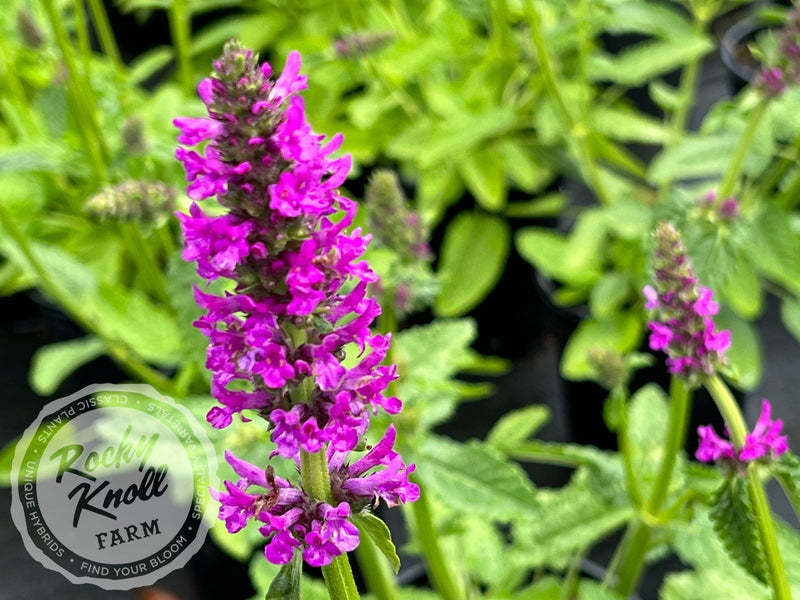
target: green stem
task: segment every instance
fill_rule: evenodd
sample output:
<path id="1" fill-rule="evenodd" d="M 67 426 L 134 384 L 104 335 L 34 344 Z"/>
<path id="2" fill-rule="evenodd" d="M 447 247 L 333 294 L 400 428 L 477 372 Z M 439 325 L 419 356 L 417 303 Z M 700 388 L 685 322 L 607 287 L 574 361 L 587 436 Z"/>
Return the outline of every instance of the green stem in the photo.
<path id="1" fill-rule="evenodd" d="M 718 190 L 716 202 L 721 203 L 725 199 L 731 196 L 735 189 L 740 176 L 745 159 L 751 147 L 757 128 L 766 112 L 769 104 L 768 100 L 764 99 L 752 110 L 749 116 L 744 129 L 732 156 Z"/>
<path id="2" fill-rule="evenodd" d="M 716 375 L 707 379 L 704 384 L 724 419 L 729 431 L 731 440 L 737 448 L 743 448 L 747 433 L 747 428 L 739 407 L 735 399 L 728 388 L 718 375 Z"/>
<path id="3" fill-rule="evenodd" d="M 614 586 L 615 591 L 626 597 L 634 591 L 642 571 L 645 556 L 655 524 L 660 521 L 662 508 L 668 494 L 676 461 L 685 440 L 689 410 L 690 395 L 684 383 L 677 377 L 672 377 L 670 392 L 670 408 L 669 421 L 663 457 L 649 496 L 640 513 L 630 526 L 612 561 L 605 583 Z"/>
<path id="4" fill-rule="evenodd" d="M 689 113 L 695 102 L 695 94 L 700 67 L 703 56 L 695 56 L 683 69 L 679 86 L 678 106 L 670 118 L 668 139 L 664 145 L 664 149 L 674 146 L 682 137 L 686 130 Z M 661 203 L 667 196 L 673 182 L 672 177 L 661 185 L 658 195 L 658 202 Z M 706 22 L 698 19 L 694 21 L 694 27 L 695 33 L 700 34 L 704 32 L 706 27 Z"/>
<path id="5" fill-rule="evenodd" d="M 154 297 L 169 306 L 170 300 L 163 274 L 154 257 L 150 246 L 143 237 L 136 222 L 119 223 L 119 229 L 124 246 L 135 263 L 140 274 L 146 285 L 146 289 L 152 293 Z"/>
<path id="6" fill-rule="evenodd" d="M 373 596 L 379 600 L 397 600 L 397 586 L 394 576 L 388 563 L 378 551 L 376 547 L 368 535 L 362 533 L 358 547 L 355 551 L 358 562 L 367 587 Z"/>
<path id="7" fill-rule="evenodd" d="M 88 0 L 89 5 L 94 25 L 98 35 L 103 52 L 107 55 L 116 71 L 123 72 L 124 68 L 112 28 L 102 0 Z"/>
<path id="8" fill-rule="evenodd" d="M 417 501 L 411 504 L 415 522 L 416 536 L 425 559 L 426 567 L 434 589 L 446 600 L 464 600 L 467 595 L 454 577 L 449 567 L 439 542 L 432 518 L 430 506 L 423 489 L 420 497 Z"/>
<path id="9" fill-rule="evenodd" d="M 315 453 L 311 453 L 301 450 L 300 454 L 301 462 L 301 477 L 304 490 L 316 501 L 322 501 L 332 504 L 334 500 L 331 488 L 327 458 L 325 448 Z M 345 553 L 334 558 L 330 565 L 322 567 L 322 571 L 331 600 L 354 600 L 359 598 L 349 561 Z"/>
<path id="10" fill-rule="evenodd" d="M 88 27 L 85 10 L 85 6 L 83 0 L 74 0 L 74 10 L 76 21 L 76 31 L 78 42 L 78 50 L 82 59 L 83 67 L 83 71 L 89 78 L 91 63 L 91 48 L 89 40 Z"/>
<path id="11" fill-rule="evenodd" d="M 782 558 L 779 550 L 773 521 L 765 491 L 757 470 L 759 465 L 752 463 L 748 466 L 747 481 L 748 492 L 755 515 L 758 528 L 767 563 L 769 577 L 775 600 L 791 600 L 791 593 Z"/>
<path id="12" fill-rule="evenodd" d="M 91 168 L 99 182 L 104 179 L 109 155 L 101 129 L 97 120 L 94 98 L 91 87 L 77 66 L 70 42 L 61 18 L 56 9 L 53 0 L 40 0 L 49 21 L 69 74 L 66 88 L 71 111 L 77 122 L 77 126 L 82 144 Z"/>
<path id="13" fill-rule="evenodd" d="M 90 314 L 86 314 L 83 305 L 77 301 L 51 277 L 49 273 L 39 261 L 26 237 L 18 228 L 4 206 L 0 202 L 0 224 L 5 231 L 14 241 L 38 279 L 38 285 L 45 294 L 57 302 L 84 330 L 97 336 L 102 339 L 110 356 L 133 376 L 167 394 L 173 394 L 174 387 L 171 380 L 134 357 L 124 343 L 109 337 L 96 326 L 97 320 Z"/>
<path id="14" fill-rule="evenodd" d="M 571 113 L 560 91 L 563 86 L 557 79 L 550 58 L 540 16 L 532 0 L 528 0 L 526 4 L 527 13 L 532 39 L 539 61 L 538 65 L 541 72 L 546 90 L 555 104 L 556 112 L 561 120 L 569 140 L 574 142 L 579 163 L 587 181 L 599 199 L 603 203 L 610 203 L 612 199 L 607 193 L 601 179 L 589 141 L 591 132 L 585 117 L 582 122 L 577 122 Z"/>
<path id="15" fill-rule="evenodd" d="M 169 13 L 169 21 L 173 44 L 176 52 L 178 77 L 180 85 L 186 95 L 191 95 L 194 90 L 191 61 L 191 49 L 190 45 L 191 33 L 191 23 L 187 0 L 173 0 Z"/>

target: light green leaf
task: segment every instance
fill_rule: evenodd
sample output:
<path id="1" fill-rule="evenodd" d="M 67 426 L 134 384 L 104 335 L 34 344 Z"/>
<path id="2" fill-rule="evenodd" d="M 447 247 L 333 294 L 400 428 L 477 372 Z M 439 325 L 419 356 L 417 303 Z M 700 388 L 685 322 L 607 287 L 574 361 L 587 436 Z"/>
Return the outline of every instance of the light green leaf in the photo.
<path id="1" fill-rule="evenodd" d="M 510 559 L 532 567 L 548 566 L 558 569 L 566 568 L 574 552 L 591 545 L 594 540 L 598 540 L 617 528 L 632 517 L 631 506 L 612 504 L 590 488 L 588 469 L 579 470 L 568 485 L 557 490 L 539 489 L 537 496 L 539 501 L 532 518 L 518 519 L 512 524 L 513 546 L 509 549 Z"/>
<path id="2" fill-rule="evenodd" d="M 11 487 L 12 477 L 13 460 L 17 445 L 21 439 L 21 435 L 8 442 L 0 451 L 0 487 Z"/>
<path id="3" fill-rule="evenodd" d="M 734 576 L 730 573 L 722 570 L 701 568 L 697 571 L 686 571 L 668 575 L 659 593 L 660 600 L 709 600 L 709 590 L 713 590 L 714 595 L 725 600 L 768 600 L 770 595 L 766 587 L 759 586 L 752 580 Z"/>
<path id="4" fill-rule="evenodd" d="M 629 311 L 609 315 L 602 319 L 589 319 L 582 322 L 570 337 L 564 350 L 561 361 L 560 369 L 563 376 L 572 380 L 590 379 L 594 374 L 594 370 L 588 359 L 588 351 L 594 347 L 610 349 L 622 355 L 635 349 L 641 337 L 642 325 L 640 319 Z"/>
<path id="5" fill-rule="evenodd" d="M 98 338 L 94 336 L 87 336 L 83 338 L 49 344 L 38 349 L 32 359 L 32 364 L 29 376 L 29 382 L 33 391 L 42 396 L 48 396 L 54 393 L 63 380 L 78 368 L 104 354 L 106 345 Z"/>
<path id="6" fill-rule="evenodd" d="M 440 316 L 457 316 L 465 313 L 478 304 L 494 286 L 502 273 L 510 248 L 510 230 L 508 225 L 498 217 L 462 212 L 450 223 L 444 237 L 438 274 L 441 281 L 441 292 L 434 305 L 435 313 Z"/>
<path id="7" fill-rule="evenodd" d="M 749 259 L 760 272 L 771 279 L 785 286 L 796 294 L 800 294 L 800 242 L 796 234 L 792 230 L 788 214 L 773 203 L 764 203 L 761 212 L 748 230 L 749 235 L 746 244 Z"/>
<path id="8" fill-rule="evenodd" d="M 654 145 L 663 144 L 667 139 L 669 134 L 668 130 L 662 122 L 631 110 L 623 110 L 609 106 L 598 108 L 592 115 L 594 127 L 598 132 L 611 138 L 624 142 L 639 142 Z"/>
<path id="9" fill-rule="evenodd" d="M 373 514 L 366 512 L 356 513 L 351 515 L 351 519 L 362 535 L 366 534 L 373 541 L 375 545 L 388 560 L 395 574 L 399 573 L 400 565 L 400 560 L 397 554 L 395 546 L 391 538 L 391 533 L 385 522 Z"/>
<path id="10" fill-rule="evenodd" d="M 658 154 L 651 163 L 648 172 L 648 178 L 652 183 L 661 184 L 671 181 L 677 181 L 700 177 L 719 176 L 727 167 L 732 149 L 736 147 L 739 136 L 735 133 L 720 133 L 706 136 L 689 136 L 679 143 L 672 146 Z"/>
<path id="11" fill-rule="evenodd" d="M 656 77 L 680 67 L 691 60 L 705 55 L 714 48 L 714 44 L 707 38 L 698 36 L 689 38 L 683 37 L 668 41 L 658 40 L 649 40 L 627 48 L 614 57 L 596 54 L 592 56 L 589 65 L 589 77 L 595 80 L 610 81 L 626 86 L 641 86 L 647 84 Z"/>
<path id="12" fill-rule="evenodd" d="M 648 497 L 650 488 L 655 478 L 664 455 L 664 446 L 668 425 L 668 418 L 667 397 L 663 390 L 656 384 L 649 384 L 639 389 L 631 400 L 628 407 L 628 440 L 630 459 L 644 497 Z"/>
<path id="13" fill-rule="evenodd" d="M 505 414 L 492 428 L 488 434 L 486 440 L 487 445 L 502 451 L 512 451 L 516 445 L 535 435 L 538 430 L 546 424 L 550 417 L 550 410 L 545 406 L 535 405 L 516 410 Z"/>
<path id="14" fill-rule="evenodd" d="M 506 217 L 515 218 L 526 218 L 547 217 L 558 216 L 567 204 L 567 197 L 560 193 L 553 193 L 536 197 L 528 201 L 514 202 L 507 206 L 504 213 Z"/>
<path id="15" fill-rule="evenodd" d="M 794 510 L 796 515 L 800 515 L 800 461 L 794 454 L 786 453 L 780 457 L 778 461 L 773 463 L 770 468 L 771 473 L 779 482 L 787 498 L 790 502 Z"/>
<path id="16" fill-rule="evenodd" d="M 625 301 L 629 297 L 631 289 L 628 275 L 624 273 L 614 272 L 609 272 L 602 276 L 591 289 L 589 297 L 589 307 L 594 317 L 602 319 L 609 316 L 620 309 Z"/>
<path id="17" fill-rule="evenodd" d="M 515 116 L 510 106 L 504 106 L 483 111 L 479 114 L 459 113 L 451 115 L 446 122 L 434 122 L 429 119 L 421 118 L 412 126 L 402 131 L 390 141 L 386 149 L 387 153 L 390 157 L 414 162 L 423 168 L 430 167 L 446 159 L 457 158 L 473 151 L 489 139 L 507 131 L 514 125 Z"/>
<path id="18" fill-rule="evenodd" d="M 174 53 L 171 47 L 167 46 L 159 46 L 148 50 L 134 59 L 130 66 L 130 75 L 131 83 L 139 84 L 150 78 L 157 72 L 164 67 L 173 59 Z"/>
<path id="19" fill-rule="evenodd" d="M 424 490 L 437 496 L 447 503 L 453 510 L 471 514 L 478 505 L 484 516 L 491 519 L 511 519 L 518 515 L 535 514 L 536 495 L 529 480 L 518 465 L 503 459 L 493 450 L 474 441 L 462 444 L 438 437 L 431 437 L 422 444 L 418 456 L 416 473 Z"/>
<path id="20" fill-rule="evenodd" d="M 419 177 L 419 183 L 416 196 L 416 207 L 424 221 L 430 225 L 436 224 L 444 214 L 446 208 L 458 200 L 464 191 L 464 186 L 453 165 L 438 165 L 434 168 L 422 170 Z"/>
<path id="21" fill-rule="evenodd" d="M 456 167 L 464 181 L 467 188 L 481 207 L 491 212 L 497 212 L 503 209 L 506 203 L 506 188 L 504 166 L 501 159 L 496 153 L 489 151 L 481 151 L 465 156 L 456 162 Z"/>
<path id="22" fill-rule="evenodd" d="M 787 297 L 782 300 L 780 308 L 780 314 L 782 322 L 788 331 L 798 340 L 800 340 L 800 300 L 794 297 Z"/>
<path id="23" fill-rule="evenodd" d="M 511 596 L 511 600 L 561 600 L 562 596 L 561 591 L 561 581 L 554 576 L 550 575 L 546 575 L 534 584 L 523 589 L 515 593 Z"/>
<path id="24" fill-rule="evenodd" d="M 578 600 L 625 600 L 624 596 L 618 594 L 612 590 L 607 588 L 600 581 L 591 581 L 583 579 L 580 584 L 578 592 Z"/>
<path id="25" fill-rule="evenodd" d="M 725 307 L 721 307 L 720 312 L 715 318 L 717 330 L 731 330 L 731 346 L 726 353 L 733 376 L 733 383 L 740 389 L 744 391 L 751 391 L 757 386 L 761 379 L 762 373 L 762 353 L 760 343 L 754 327 L 749 323 Z"/>
<path id="26" fill-rule="evenodd" d="M 746 319 L 751 320 L 761 314 L 763 297 L 760 279 L 755 269 L 750 261 L 746 259 L 740 259 L 735 262 L 735 273 L 731 276 L 725 278 L 722 286 L 718 288 L 724 302 L 734 310 L 737 314 Z"/>
<path id="27" fill-rule="evenodd" d="M 516 188 L 530 192 L 541 189 L 548 182 L 552 180 L 553 176 L 551 169 L 537 162 L 531 151 L 522 143 L 508 139 L 504 139 L 494 144 L 492 151 L 496 153 L 504 166 L 505 171 L 515 184 Z"/>
<path id="28" fill-rule="evenodd" d="M 657 80 L 651 81 L 648 87 L 650 97 L 662 110 L 667 111 L 675 110 L 680 105 L 680 97 L 677 89 L 670 86 L 661 80 Z"/>

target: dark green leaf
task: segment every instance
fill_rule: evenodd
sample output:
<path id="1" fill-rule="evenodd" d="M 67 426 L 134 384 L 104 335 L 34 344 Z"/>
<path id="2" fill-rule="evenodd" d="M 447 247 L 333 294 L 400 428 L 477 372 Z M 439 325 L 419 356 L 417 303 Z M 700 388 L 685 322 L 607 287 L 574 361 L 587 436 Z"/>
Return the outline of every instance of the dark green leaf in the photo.
<path id="1" fill-rule="evenodd" d="M 759 538 L 757 524 L 747 495 L 746 482 L 740 477 L 733 475 L 728 479 L 714 496 L 709 514 L 713 524 L 714 530 L 723 544 L 729 556 L 745 570 L 762 582 L 767 583 L 767 569 Z"/>
<path id="2" fill-rule="evenodd" d="M 300 600 L 301 596 L 300 589 L 300 585 L 303 563 L 301 552 L 295 551 L 290 562 L 282 566 L 268 588 L 265 600 Z"/>
<path id="3" fill-rule="evenodd" d="M 400 560 L 397 554 L 395 546 L 391 538 L 391 533 L 385 522 L 373 514 L 366 512 L 362 512 L 351 515 L 352 520 L 362 534 L 368 535 L 375 545 L 383 554 L 389 562 L 395 574 L 399 573 L 400 565 Z"/>

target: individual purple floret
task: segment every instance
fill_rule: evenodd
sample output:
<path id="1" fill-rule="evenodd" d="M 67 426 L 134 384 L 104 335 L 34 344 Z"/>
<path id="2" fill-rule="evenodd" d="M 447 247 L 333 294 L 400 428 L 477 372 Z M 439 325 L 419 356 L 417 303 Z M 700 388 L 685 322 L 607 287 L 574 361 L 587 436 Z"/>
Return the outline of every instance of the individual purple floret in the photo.
<path id="1" fill-rule="evenodd" d="M 699 287 L 679 233 L 670 223 L 663 222 L 658 224 L 654 234 L 655 249 L 653 286 L 646 286 L 643 291 L 647 309 L 654 312 L 654 319 L 647 324 L 650 331 L 649 345 L 651 349 L 664 352 L 668 355 L 667 364 L 670 372 L 683 378 L 693 385 L 698 384 L 703 377 L 713 375 L 726 361 L 725 352 L 730 345 L 730 334 L 728 330 L 717 332 L 712 317 L 717 313 L 718 307 L 709 288 Z"/>
<path id="2" fill-rule="evenodd" d="M 747 434 L 744 445 L 738 452 L 731 442 L 718 436 L 712 426 L 698 426 L 699 444 L 695 457 L 702 462 L 725 460 L 737 460 L 743 462 L 756 460 L 762 457 L 773 457 L 784 453 L 789 450 L 786 436 L 781 434 L 782 420 L 771 420 L 771 406 L 768 400 L 762 399 L 762 410 L 756 425 L 752 432 Z"/>

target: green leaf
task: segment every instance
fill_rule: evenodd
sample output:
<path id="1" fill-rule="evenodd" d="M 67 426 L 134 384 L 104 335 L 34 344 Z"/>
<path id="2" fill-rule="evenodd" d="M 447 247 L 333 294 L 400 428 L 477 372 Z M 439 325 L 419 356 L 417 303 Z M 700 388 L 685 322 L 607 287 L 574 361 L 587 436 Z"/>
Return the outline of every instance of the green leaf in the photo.
<path id="1" fill-rule="evenodd" d="M 422 444 L 418 456 L 416 473 L 424 490 L 442 499 L 454 510 L 470 514 L 478 507 L 487 519 L 510 519 L 519 515 L 534 514 L 537 501 L 532 484 L 518 465 L 504 459 L 490 448 L 475 441 L 464 444 L 457 443 L 440 437 L 431 437 Z"/>
<path id="2" fill-rule="evenodd" d="M 183 341 L 181 333 L 173 315 L 156 305 L 136 289 L 126 290 L 117 285 L 101 284 L 99 288 L 99 295 L 96 307 L 100 315 L 100 324 L 102 331 L 112 337 L 122 341 L 144 360 L 166 366 L 177 364 L 183 358 Z"/>
<path id="3" fill-rule="evenodd" d="M 558 569 L 565 568 L 576 551 L 591 546 L 593 541 L 600 539 L 626 522 L 633 515 L 630 505 L 611 503 L 592 489 L 588 469 L 578 470 L 569 485 L 556 490 L 540 488 L 537 495 L 539 501 L 531 518 L 518 519 L 512 524 L 513 546 L 509 550 L 511 559 L 533 567 L 549 566 Z"/>
<path id="4" fill-rule="evenodd" d="M 570 337 L 562 354 L 560 369 L 563 376 L 572 380 L 581 380 L 593 378 L 595 371 L 588 358 L 588 353 L 591 348 L 606 348 L 620 354 L 624 354 L 635 349 L 641 337 L 642 325 L 640 318 L 628 311 L 613 314 L 603 319 L 590 319 L 584 320 Z"/>
<path id="5" fill-rule="evenodd" d="M 800 300 L 795 297 L 787 297 L 782 300 L 780 308 L 780 314 L 782 322 L 788 331 L 798 340 L 800 340 Z"/>
<path id="6" fill-rule="evenodd" d="M 42 396 L 48 396 L 54 393 L 63 380 L 78 368 L 104 354 L 105 350 L 105 343 L 94 335 L 77 339 L 49 344 L 38 349 L 32 359 L 32 364 L 29 376 L 29 382 L 33 391 Z"/>
<path id="7" fill-rule="evenodd" d="M 578 592 L 578 600 L 625 600 L 625 598 L 619 594 L 607 588 L 601 583 L 601 582 L 582 579 Z"/>
<path id="8" fill-rule="evenodd" d="M 399 573 L 400 565 L 400 560 L 397 554 L 395 546 L 391 538 L 391 533 L 387 525 L 379 518 L 373 514 L 365 512 L 351 514 L 351 519 L 362 534 L 368 535 L 375 545 L 383 554 L 389 562 L 395 574 Z"/>
<path id="9" fill-rule="evenodd" d="M 650 40 L 628 47 L 614 57 L 596 54 L 591 57 L 589 64 L 589 77 L 595 80 L 607 80 L 626 86 L 642 86 L 647 84 L 657 76 L 679 68 L 691 60 L 704 56 L 715 47 L 707 37 L 682 37 L 668 41 Z"/>
<path id="10" fill-rule="evenodd" d="M 771 465 L 770 470 L 771 474 L 777 479 L 794 510 L 796 515 L 800 515 L 800 459 L 793 454 L 789 453 L 782 454 L 780 459 Z"/>
<path id="11" fill-rule="evenodd" d="M 554 576 L 550 575 L 546 575 L 532 585 L 525 588 L 513 594 L 509 600 L 562 600 L 561 588 L 562 590 L 561 581 Z"/>
<path id="12" fill-rule="evenodd" d="M 488 434 L 485 443 L 489 446 L 502 451 L 512 451 L 516 445 L 535 435 L 538 430 L 546 424 L 550 417 L 550 411 L 546 406 L 533 405 L 507 413 L 494 425 Z"/>
<path id="13" fill-rule="evenodd" d="M 651 163 L 648 172 L 648 178 L 652 183 L 663 184 L 670 181 L 676 181 L 699 177 L 717 176 L 723 173 L 728 164 L 731 151 L 735 148 L 739 135 L 728 132 L 703 136 L 688 136 L 682 141 L 672 146 L 658 154 Z"/>
<path id="14" fill-rule="evenodd" d="M 504 139 L 494 144 L 493 149 L 503 164 L 505 172 L 513 181 L 516 188 L 529 192 L 542 189 L 545 185 L 553 179 L 553 173 L 549 168 L 536 161 L 529 148 L 521 142 Z"/>
<path id="15" fill-rule="evenodd" d="M 660 600 L 709 600 L 709 590 L 713 590 L 713 596 L 727 600 L 768 600 L 771 596 L 766 588 L 758 586 L 750 580 L 734 576 L 729 572 L 718 569 L 710 569 L 702 568 L 697 571 L 686 571 L 678 573 L 669 574 L 666 578 L 659 594 Z"/>
<path id="16" fill-rule="evenodd" d="M 767 583 L 767 568 L 760 542 L 756 520 L 751 508 L 744 479 L 732 474 L 721 487 L 712 499 L 711 509 L 709 513 L 714 529 L 730 557 L 744 569 L 763 583 Z"/>
<path id="17" fill-rule="evenodd" d="M 668 85 L 661 80 L 654 80 L 648 85 L 649 94 L 651 98 L 662 110 L 667 111 L 675 110 L 680 105 L 680 97 L 678 90 Z"/>
<path id="18" fill-rule="evenodd" d="M 266 593 L 265 600 L 300 600 L 301 596 L 300 584 L 303 565 L 302 554 L 295 550 L 289 563 L 282 566 L 275 577 L 272 581 Z"/>
<path id="19" fill-rule="evenodd" d="M 763 297 L 760 278 L 749 259 L 742 258 L 735 261 L 735 269 L 733 275 L 725 278 L 722 286 L 718 287 L 719 291 L 725 302 L 729 306 L 740 316 L 751 321 L 761 313 Z"/>
<path id="20" fill-rule="evenodd" d="M 278 566 L 272 564 L 267 560 L 262 552 L 257 552 L 250 562 L 249 569 L 250 580 L 257 591 L 257 594 L 253 600 L 267 597 L 270 587 L 281 570 Z M 304 600 L 329 600 L 330 596 L 325 585 L 321 580 L 313 579 L 307 576 L 303 575 L 300 581 L 300 597 Z"/>
<path id="21" fill-rule="evenodd" d="M 552 193 L 534 198 L 528 201 L 514 202 L 508 205 L 504 213 L 506 217 L 515 218 L 525 218 L 548 217 L 556 216 L 560 214 L 566 205 L 567 201 L 566 196 L 560 193 Z"/>
<path id="22" fill-rule="evenodd" d="M 617 272 L 609 272 L 602 276 L 591 289 L 589 297 L 589 306 L 593 316 L 601 319 L 609 316 L 620 309 L 630 294 L 630 284 L 628 274 Z"/>
<path id="23" fill-rule="evenodd" d="M 21 435 L 8 442 L 0 451 L 0 487 L 11 487 L 12 477 L 13 460 L 17 445 L 21 439 Z"/>
<path id="24" fill-rule="evenodd" d="M 130 66 L 130 75 L 131 83 L 136 84 L 140 84 L 154 75 L 165 66 L 173 59 L 174 53 L 171 47 L 167 46 L 159 46 L 148 50 L 134 59 Z"/>
<path id="25" fill-rule="evenodd" d="M 450 223 L 444 236 L 438 273 L 441 281 L 441 292 L 434 305 L 435 313 L 440 316 L 457 316 L 465 313 L 480 303 L 496 283 L 503 271 L 510 249 L 510 228 L 502 219 L 489 215 L 484 215 L 462 212 Z"/>
<path id="26" fill-rule="evenodd" d="M 669 417 L 668 400 L 664 391 L 656 384 L 651 383 L 641 388 L 632 397 L 628 407 L 628 440 L 630 459 L 644 497 L 648 497 L 651 488 L 664 456 L 664 444 L 666 437 Z M 673 477 L 673 485 L 678 483 L 677 478 Z"/>
<path id="27" fill-rule="evenodd" d="M 744 391 L 751 391 L 757 386 L 761 379 L 762 373 L 762 353 L 755 327 L 725 307 L 720 307 L 720 313 L 715 317 L 716 329 L 721 330 L 727 329 L 731 331 L 731 345 L 726 354 L 732 375 L 732 381 L 738 388 Z"/>
<path id="28" fill-rule="evenodd" d="M 773 280 L 785 286 L 796 294 L 800 294 L 800 242 L 791 227 L 791 221 L 788 214 L 773 203 L 764 203 L 761 211 L 748 230 L 749 236 L 745 242 L 749 258 L 753 265 L 763 274 Z"/>
<path id="29" fill-rule="evenodd" d="M 459 158 L 484 144 L 488 139 L 497 136 L 513 127 L 515 116 L 510 106 L 504 106 L 483 111 L 479 114 L 461 113 L 452 114 L 448 120 L 443 122 L 434 122 L 429 119 L 421 118 L 412 126 L 402 131 L 389 142 L 386 151 L 390 157 L 414 162 L 424 168 L 431 167 L 447 159 Z"/>
<path id="30" fill-rule="evenodd" d="M 501 159 L 496 153 L 487 150 L 478 152 L 465 156 L 456 162 L 456 168 L 463 179 L 467 188 L 481 207 L 491 212 L 497 212 L 503 209 L 506 203 L 506 187 L 504 171 L 504 166 Z"/>
<path id="31" fill-rule="evenodd" d="M 623 142 L 639 142 L 654 145 L 661 145 L 668 139 L 669 131 L 662 122 L 631 110 L 624 110 L 607 106 L 596 109 L 592 116 L 595 130 L 604 135 Z"/>

